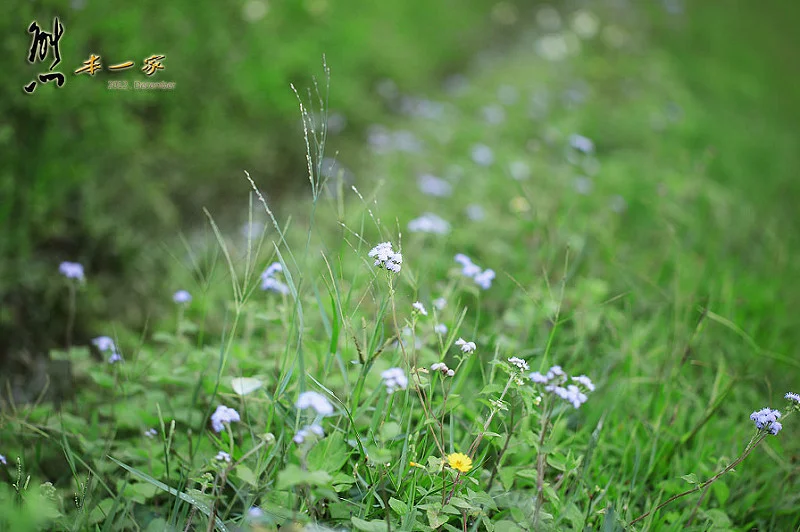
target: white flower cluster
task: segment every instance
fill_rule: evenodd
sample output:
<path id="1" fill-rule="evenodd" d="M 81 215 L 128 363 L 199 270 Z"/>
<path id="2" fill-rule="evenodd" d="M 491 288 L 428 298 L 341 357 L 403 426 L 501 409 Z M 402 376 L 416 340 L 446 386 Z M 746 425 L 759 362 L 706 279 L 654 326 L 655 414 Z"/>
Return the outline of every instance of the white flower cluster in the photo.
<path id="1" fill-rule="evenodd" d="M 375 259 L 374 266 L 378 266 L 380 268 L 384 268 L 395 273 L 400 273 L 402 262 L 402 256 L 400 252 L 394 252 L 391 242 L 385 242 L 377 245 L 368 254 L 368 256 Z"/>
<path id="2" fill-rule="evenodd" d="M 293 441 L 299 445 L 305 442 L 307 438 L 313 434 L 321 438 L 324 437 L 324 430 L 320 425 L 316 424 L 312 424 L 312 425 L 305 427 L 297 432 L 293 438 Z"/>
<path id="3" fill-rule="evenodd" d="M 440 362 L 432 365 L 430 369 L 433 371 L 437 371 L 441 372 L 444 376 L 454 377 L 454 370 L 450 369 L 444 362 Z"/>
<path id="4" fill-rule="evenodd" d="M 275 262 L 268 267 L 261 275 L 262 284 L 261 285 L 261 289 L 265 291 L 273 291 L 284 295 L 289 293 L 289 289 L 288 286 L 276 278 L 276 274 L 282 272 L 282 267 L 279 262 Z"/>
<path id="5" fill-rule="evenodd" d="M 327 416 L 334 413 L 334 407 L 323 394 L 313 391 L 302 392 L 294 406 L 300 410 L 311 408 L 320 416 Z"/>
<path id="6" fill-rule="evenodd" d="M 520 358 L 516 357 L 509 357 L 508 362 L 517 367 L 521 371 L 526 371 L 530 369 L 526 361 Z"/>
<path id="7" fill-rule="evenodd" d="M 450 224 L 446 221 L 437 215 L 432 213 L 424 213 L 423 215 L 410 221 L 408 224 L 408 230 L 411 232 L 418 232 L 444 235 L 450 233 Z"/>
<path id="8" fill-rule="evenodd" d="M 454 344 L 457 346 L 465 353 L 469 354 L 473 353 L 476 349 L 476 344 L 473 342 L 468 342 L 463 339 L 459 337 Z"/>
<path id="9" fill-rule="evenodd" d="M 496 275 L 494 271 L 490 269 L 483 270 L 478 266 L 474 264 L 470 258 L 463 254 L 458 253 L 455 257 L 455 261 L 462 265 L 462 274 L 467 277 L 472 278 L 478 286 L 485 290 L 491 287 L 492 282 Z"/>
<path id="10" fill-rule="evenodd" d="M 544 384 L 544 390 L 555 395 L 568 402 L 576 409 L 586 402 L 588 398 L 585 392 L 591 392 L 595 390 L 595 386 L 589 377 L 585 375 L 581 375 L 576 377 L 568 377 L 560 366 L 555 365 L 544 375 L 539 372 L 534 372 L 529 375 L 530 379 L 536 384 Z M 565 385 L 568 380 L 571 380 L 574 384 Z"/>
<path id="11" fill-rule="evenodd" d="M 428 316 L 428 313 L 424 306 L 421 302 L 417 301 L 412 305 L 414 309 L 424 316 Z"/>
<path id="12" fill-rule="evenodd" d="M 402 369 L 397 367 L 396 367 L 385 370 L 380 374 L 386 387 L 387 393 L 392 394 L 398 389 L 405 390 L 408 385 L 408 379 Z"/>

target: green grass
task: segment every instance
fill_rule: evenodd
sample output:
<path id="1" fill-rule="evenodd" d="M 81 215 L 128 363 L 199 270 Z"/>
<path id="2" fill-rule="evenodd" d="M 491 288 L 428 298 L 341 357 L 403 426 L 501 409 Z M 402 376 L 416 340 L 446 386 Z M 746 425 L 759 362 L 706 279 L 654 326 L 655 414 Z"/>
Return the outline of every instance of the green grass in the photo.
<path id="1" fill-rule="evenodd" d="M 19 531 L 37 518 L 51 529 L 186 529 L 320 525 L 368 530 L 537 530 L 541 529 L 796 530 L 795 420 L 789 415 L 778 437 L 757 433 L 747 416 L 765 406 L 783 408 L 785 391 L 796 391 L 798 333 L 793 318 L 798 260 L 790 214 L 797 197 L 792 186 L 791 120 L 798 104 L 781 91 L 783 106 L 773 105 L 779 58 L 750 79 L 732 60 L 741 50 L 706 28 L 735 27 L 746 14 L 691 4 L 686 18 L 596 8 L 602 32 L 573 56 L 551 63 L 535 55 L 537 33 L 471 71 L 465 94 L 430 96 L 448 103 L 440 120 L 380 117 L 390 129 L 410 131 L 426 145 L 421 153 L 364 154 L 355 191 L 335 179 L 323 187 L 312 171 L 313 198 L 301 198 L 268 216 L 255 195 L 248 216 L 266 220 L 268 230 L 249 244 L 209 227 L 207 246 L 175 252 L 194 300 L 170 322 L 155 323 L 142 335 L 120 330 L 114 333 L 126 362 L 109 366 L 83 347 L 52 355 L 72 362 L 79 393 L 57 411 L 50 405 L 18 405 L 0 418 L 8 480 L 0 494 L 7 526 Z M 579 410 L 534 386 L 506 361 L 515 355 L 542 373 L 556 363 L 571 375 L 587 374 L 597 386 Z M 291 439 L 314 418 L 292 405 L 308 389 L 326 395 L 336 412 L 322 421 L 326 436 L 297 445 Z M 397 276 L 375 268 L 366 253 L 383 240 L 403 249 L 403 269 Z M 488 125 L 481 113 L 503 86 L 514 86 L 520 99 L 506 105 L 503 124 Z M 451 222 L 447 236 L 410 233 L 407 222 L 429 210 Z M 459 273 L 456 252 L 498 275 L 485 292 Z M 441 175 L 453 185 L 452 196 L 434 199 L 417 191 L 419 173 Z M 258 274 L 271 262 L 281 263 L 287 294 L 260 292 Z M 219 433 L 212 431 L 208 418 L 220 403 L 237 409 L 242 419 Z M 387 394 L 380 373 L 399 366 L 411 380 L 408 389 Z M 455 451 L 472 455 L 473 467 L 461 476 L 442 460 Z M 594 155 L 584 156 L 567 147 L 574 132 L 595 140 Z M 477 142 L 492 147 L 495 162 L 481 167 L 469 156 Z M 414 370 L 441 361 L 457 371 L 452 378 Z M 565 103 L 563 94 L 581 83 L 590 89 L 582 102 Z M 245 377 L 262 385 L 244 396 L 235 392 L 233 379 Z M 531 169 L 528 179 L 513 180 L 508 165 L 521 160 Z M 476 353 L 463 356 L 454 343 L 459 336 L 477 343 Z M 577 194 L 574 179 L 592 173 L 591 193 Z M 530 118 L 532 94 L 548 100 L 547 109 Z M 307 140 L 313 163 L 322 138 L 316 129 Z M 466 213 L 472 203 L 483 207 L 485 218 L 472 221 Z M 709 54 L 694 54 L 683 42 L 702 42 Z M 751 451 L 744 461 L 709 485 L 708 481 Z M 703 489 L 656 508 L 695 485 Z M 428 316 L 411 311 L 414 300 L 424 302 Z M 213 459 L 220 450 L 231 454 L 232 464 Z M 262 509 L 262 517 L 245 517 L 253 505 Z M 436 323 L 449 327 L 446 336 L 433 332 Z M 435 311 L 433 301 L 442 296 L 448 305 Z M 736 91 L 738 78 L 752 87 Z"/>

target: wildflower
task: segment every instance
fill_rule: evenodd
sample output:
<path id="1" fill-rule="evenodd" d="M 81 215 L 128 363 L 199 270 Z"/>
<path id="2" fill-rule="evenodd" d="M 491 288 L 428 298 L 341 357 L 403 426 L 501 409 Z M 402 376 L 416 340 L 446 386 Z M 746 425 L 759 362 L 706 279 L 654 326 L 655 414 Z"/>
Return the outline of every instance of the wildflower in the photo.
<path id="1" fill-rule="evenodd" d="M 420 191 L 427 195 L 437 197 L 447 197 L 452 195 L 452 185 L 447 181 L 441 178 L 428 174 L 423 174 L 418 177 L 417 182 Z"/>
<path id="2" fill-rule="evenodd" d="M 526 371 L 530 369 L 526 361 L 517 357 L 509 357 L 508 362 L 512 364 L 522 371 Z"/>
<path id="3" fill-rule="evenodd" d="M 113 339 L 107 336 L 101 336 L 93 339 L 92 342 L 101 352 L 110 351 L 116 351 L 116 347 L 114 343 Z"/>
<path id="4" fill-rule="evenodd" d="M 144 432 L 144 435 L 149 438 L 154 438 L 158 434 L 156 430 L 157 429 L 151 428 Z"/>
<path id="5" fill-rule="evenodd" d="M 188 303 L 191 302 L 192 298 L 191 294 L 185 290 L 179 290 L 174 293 L 173 297 L 173 301 L 178 304 Z"/>
<path id="6" fill-rule="evenodd" d="M 443 335 L 447 334 L 448 330 L 447 326 L 443 324 L 438 324 L 434 326 L 434 332 L 438 334 Z"/>
<path id="7" fill-rule="evenodd" d="M 433 302 L 433 307 L 437 310 L 441 311 L 442 310 L 446 307 L 447 302 L 445 298 L 441 297 L 436 299 Z"/>
<path id="8" fill-rule="evenodd" d="M 526 162 L 522 161 L 514 161 L 509 165 L 509 169 L 511 176 L 515 180 L 520 181 L 525 180 L 529 178 L 531 173 L 530 168 Z"/>
<path id="9" fill-rule="evenodd" d="M 273 291 L 285 295 L 289 293 L 289 287 L 276 278 L 276 274 L 283 271 L 280 262 L 275 262 L 268 267 L 261 275 L 262 284 L 260 288 L 264 291 Z"/>
<path id="10" fill-rule="evenodd" d="M 462 265 L 462 275 L 473 278 L 477 275 L 481 273 L 481 268 L 476 265 L 472 262 L 470 258 L 463 254 L 458 253 L 455 257 L 455 261 Z"/>
<path id="11" fill-rule="evenodd" d="M 5 456 L 1 454 L 0 455 L 0 463 L 4 465 L 7 465 L 7 460 Z"/>
<path id="12" fill-rule="evenodd" d="M 476 349 L 476 344 L 473 342 L 468 342 L 460 337 L 456 340 L 455 345 L 461 348 L 462 352 L 469 354 L 473 353 Z"/>
<path id="13" fill-rule="evenodd" d="M 219 461 L 223 461 L 229 463 L 231 462 L 231 456 L 227 453 L 223 451 L 219 451 L 215 457 L 215 459 Z"/>
<path id="14" fill-rule="evenodd" d="M 394 252 L 390 242 L 384 242 L 374 247 L 368 254 L 368 256 L 375 259 L 374 266 L 378 266 L 380 268 L 384 268 L 395 273 L 400 273 L 402 261 L 402 256 L 400 252 Z"/>
<path id="15" fill-rule="evenodd" d="M 299 445 L 305 442 L 305 440 L 313 434 L 321 438 L 324 436 L 324 431 L 322 427 L 317 424 L 312 424 L 312 425 L 305 427 L 297 432 L 293 438 L 293 441 Z"/>
<path id="16" fill-rule="evenodd" d="M 595 391 L 595 387 L 590 378 L 585 375 L 579 375 L 581 376 L 571 378 L 572 381 L 581 384 L 590 391 Z"/>
<path id="17" fill-rule="evenodd" d="M 475 282 L 483 289 L 486 290 L 490 288 L 492 281 L 496 275 L 494 271 L 490 269 L 487 269 L 482 272 L 474 277 Z"/>
<path id="18" fill-rule="evenodd" d="M 409 464 L 410 467 L 423 468 L 424 470 L 425 466 L 422 465 L 413 461 L 410 461 Z"/>
<path id="19" fill-rule="evenodd" d="M 454 376 L 454 370 L 450 369 L 445 363 L 441 362 L 432 365 L 430 369 L 433 371 L 438 371 L 444 375 L 450 377 Z"/>
<path id="20" fill-rule="evenodd" d="M 472 147 L 471 155 L 474 162 L 482 166 L 490 166 L 494 161 L 494 155 L 492 150 L 490 147 L 483 144 L 477 144 Z"/>
<path id="21" fill-rule="evenodd" d="M 85 279 L 83 266 L 79 263 L 64 261 L 59 266 L 59 272 L 67 278 L 73 279 L 77 279 L 80 281 L 84 281 Z"/>
<path id="22" fill-rule="evenodd" d="M 300 410 L 311 408 L 315 410 L 320 415 L 324 416 L 333 414 L 334 410 L 332 405 L 325 396 L 317 392 L 311 391 L 301 393 L 295 405 Z"/>
<path id="23" fill-rule="evenodd" d="M 566 375 L 561 366 L 555 365 L 550 368 L 547 374 L 547 380 L 553 380 L 557 377 L 565 377 Z"/>
<path id="24" fill-rule="evenodd" d="M 387 393 L 392 394 L 398 389 L 405 390 L 408 385 L 408 380 L 404 372 L 401 368 L 395 367 L 382 372 L 381 376 L 387 389 Z"/>
<path id="25" fill-rule="evenodd" d="M 408 230 L 411 232 L 419 232 L 445 235 L 450 232 L 450 224 L 440 217 L 432 213 L 425 213 L 421 216 L 408 222 Z"/>
<path id="26" fill-rule="evenodd" d="M 780 411 L 767 408 L 763 408 L 762 410 L 756 411 L 751 414 L 750 419 L 754 421 L 755 425 L 758 430 L 768 430 L 771 434 L 776 435 L 782 429 L 782 425 L 777 421 L 781 416 Z M 775 427 L 772 425 L 778 425 Z"/>
<path id="27" fill-rule="evenodd" d="M 249 518 L 255 519 L 259 518 L 263 516 L 263 512 L 264 511 L 259 508 L 254 506 L 249 509 L 247 513 Z"/>
<path id="28" fill-rule="evenodd" d="M 236 410 L 223 405 L 219 405 L 216 410 L 211 416 L 212 428 L 218 433 L 222 431 L 225 423 L 240 422 L 240 415 Z"/>
<path id="29" fill-rule="evenodd" d="M 412 305 L 414 309 L 424 316 L 428 316 L 428 313 L 424 306 L 421 302 L 417 301 Z"/>
<path id="30" fill-rule="evenodd" d="M 532 381 L 533 382 L 537 384 L 546 384 L 549 380 L 546 375 L 543 375 L 539 372 L 534 372 L 529 375 L 529 377 Z"/>
<path id="31" fill-rule="evenodd" d="M 795 403 L 800 403 L 800 394 L 789 392 L 785 394 L 785 399 L 786 399 Z"/>
<path id="32" fill-rule="evenodd" d="M 594 152 L 594 143 L 588 138 L 584 136 L 576 134 L 574 134 L 569 137 L 569 143 L 572 148 L 583 153 L 588 154 Z"/>
<path id="33" fill-rule="evenodd" d="M 473 221 L 479 221 L 485 219 L 485 212 L 482 206 L 478 204 L 471 204 L 467 206 L 466 211 L 468 218 Z"/>
<path id="34" fill-rule="evenodd" d="M 109 358 L 108 361 L 109 364 L 113 364 L 117 362 L 119 362 L 123 360 L 121 356 L 118 352 L 113 352 Z"/>
<path id="35" fill-rule="evenodd" d="M 449 465 L 460 472 L 465 473 L 470 471 L 472 467 L 472 462 L 471 458 L 466 455 L 462 453 L 453 453 L 447 456 L 447 460 Z"/>

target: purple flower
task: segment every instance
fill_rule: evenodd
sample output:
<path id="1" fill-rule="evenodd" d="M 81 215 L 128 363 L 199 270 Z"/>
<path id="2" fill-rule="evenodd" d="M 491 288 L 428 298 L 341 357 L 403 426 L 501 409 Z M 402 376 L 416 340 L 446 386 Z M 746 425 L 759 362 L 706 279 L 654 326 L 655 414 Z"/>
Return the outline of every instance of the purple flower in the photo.
<path id="1" fill-rule="evenodd" d="M 116 347 L 113 340 L 107 336 L 100 336 L 93 339 L 92 342 L 101 352 L 110 351 L 116 351 Z"/>
<path id="2" fill-rule="evenodd" d="M 397 367 L 382 371 L 381 376 L 388 393 L 390 394 L 394 393 L 397 389 L 405 390 L 408 385 L 408 379 L 402 369 Z"/>
<path id="3" fill-rule="evenodd" d="M 265 291 L 273 291 L 285 295 L 289 293 L 289 287 L 276 278 L 276 274 L 283 271 L 280 262 L 275 262 L 268 267 L 261 275 L 262 284 L 261 285 L 261 289 Z"/>
<path id="4" fill-rule="evenodd" d="M 211 416 L 212 428 L 218 433 L 222 431 L 225 423 L 240 422 L 240 415 L 236 410 L 223 405 L 219 405 L 216 410 Z"/>
<path id="5" fill-rule="evenodd" d="M 786 399 L 792 402 L 800 404 L 800 394 L 789 392 L 785 394 L 785 399 Z"/>
<path id="6" fill-rule="evenodd" d="M 73 279 L 77 279 L 81 281 L 85 280 L 83 266 L 78 263 L 65 261 L 60 264 L 59 268 L 59 272 L 66 277 Z"/>
<path id="7" fill-rule="evenodd" d="M 108 361 L 111 365 L 117 362 L 121 362 L 123 360 L 121 356 L 118 352 L 113 352 L 111 356 L 109 357 Z"/>
<path id="8" fill-rule="evenodd" d="M 374 265 L 380 268 L 384 268 L 395 273 L 399 273 L 400 271 L 403 260 L 401 252 L 394 252 L 391 242 L 383 242 L 374 247 L 368 254 L 368 256 L 375 259 Z"/>
<path id="9" fill-rule="evenodd" d="M 325 396 L 315 391 L 309 391 L 301 393 L 295 405 L 300 410 L 311 408 L 317 412 L 320 415 L 324 416 L 333 414 L 334 408 Z"/>
<path id="10" fill-rule="evenodd" d="M 175 292 L 173 296 L 173 301 L 178 304 L 188 303 L 191 302 L 192 298 L 191 294 L 185 290 L 180 290 Z"/>
<path id="11" fill-rule="evenodd" d="M 767 407 L 752 413 L 750 419 L 754 421 L 755 425 L 758 430 L 766 430 L 775 435 L 781 430 L 782 426 L 777 420 L 781 417 L 780 411 L 771 409 Z M 774 427 L 773 425 L 778 425 Z"/>
<path id="12" fill-rule="evenodd" d="M 7 465 L 7 460 L 5 456 L 1 454 L 0 455 L 0 464 Z"/>

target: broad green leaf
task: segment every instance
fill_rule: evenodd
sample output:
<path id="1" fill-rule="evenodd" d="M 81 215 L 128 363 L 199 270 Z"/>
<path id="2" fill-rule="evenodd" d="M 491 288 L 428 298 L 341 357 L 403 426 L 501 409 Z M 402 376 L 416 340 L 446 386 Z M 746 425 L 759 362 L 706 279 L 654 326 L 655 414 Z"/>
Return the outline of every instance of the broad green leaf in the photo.
<path id="1" fill-rule="evenodd" d="M 356 517 L 352 517 L 351 521 L 354 527 L 358 530 L 366 532 L 388 532 L 388 527 L 386 522 L 381 520 L 377 520 L 367 521 Z"/>

